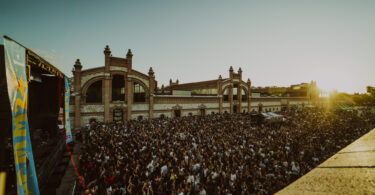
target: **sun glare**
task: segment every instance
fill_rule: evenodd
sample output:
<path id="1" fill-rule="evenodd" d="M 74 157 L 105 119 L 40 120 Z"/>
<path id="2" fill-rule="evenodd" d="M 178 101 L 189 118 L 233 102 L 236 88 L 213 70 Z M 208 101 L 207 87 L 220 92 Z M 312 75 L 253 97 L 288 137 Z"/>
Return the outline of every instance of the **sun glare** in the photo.
<path id="1" fill-rule="evenodd" d="M 337 91 L 342 92 L 348 92 L 348 90 L 345 84 L 346 81 L 339 78 L 332 78 L 332 76 L 330 75 L 317 75 L 317 77 L 316 81 L 317 87 L 321 92 L 321 96 L 324 97 L 328 97 L 330 93 Z"/>

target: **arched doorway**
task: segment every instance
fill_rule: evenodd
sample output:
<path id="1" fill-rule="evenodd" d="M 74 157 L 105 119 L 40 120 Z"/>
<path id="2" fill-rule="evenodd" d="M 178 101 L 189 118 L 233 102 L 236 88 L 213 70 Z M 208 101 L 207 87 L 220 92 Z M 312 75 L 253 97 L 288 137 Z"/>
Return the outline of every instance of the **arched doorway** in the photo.
<path id="1" fill-rule="evenodd" d="M 181 117 L 181 110 L 174 110 L 174 117 L 178 118 Z"/>
<path id="2" fill-rule="evenodd" d="M 201 108 L 203 109 L 200 109 L 200 116 L 205 116 L 205 109 Z"/>
<path id="3" fill-rule="evenodd" d="M 263 105 L 262 104 L 258 104 L 258 111 L 259 113 L 263 112 Z"/>
<path id="4" fill-rule="evenodd" d="M 86 97 L 85 102 L 88 103 L 101 103 L 102 101 L 102 80 L 98 80 L 90 85 L 87 89 L 85 96 Z"/>
<path id="5" fill-rule="evenodd" d="M 181 111 L 182 107 L 178 105 L 177 105 L 173 107 L 172 108 L 172 113 L 173 117 L 177 118 L 181 117 L 182 113 L 181 115 Z"/>

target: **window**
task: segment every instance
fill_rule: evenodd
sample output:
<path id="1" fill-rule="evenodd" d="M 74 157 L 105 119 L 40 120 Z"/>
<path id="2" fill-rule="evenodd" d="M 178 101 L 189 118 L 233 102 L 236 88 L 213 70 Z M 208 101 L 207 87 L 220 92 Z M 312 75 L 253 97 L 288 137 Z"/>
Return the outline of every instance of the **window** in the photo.
<path id="1" fill-rule="evenodd" d="M 223 97 L 224 101 L 229 101 L 229 88 L 226 88 L 223 94 L 224 94 Z"/>
<path id="2" fill-rule="evenodd" d="M 246 91 L 243 89 L 241 91 L 241 97 L 242 101 L 246 101 L 247 99 Z"/>
<path id="3" fill-rule="evenodd" d="M 143 120 L 143 116 L 141 115 L 140 115 L 136 118 L 139 120 Z"/>
<path id="4" fill-rule="evenodd" d="M 145 102 L 145 93 L 144 89 L 140 84 L 136 83 L 134 83 L 134 102 Z"/>
<path id="5" fill-rule="evenodd" d="M 122 121 L 123 119 L 123 110 L 121 109 L 114 109 L 113 112 L 113 121 Z"/>
<path id="6" fill-rule="evenodd" d="M 165 117 L 164 113 L 163 115 L 162 113 L 160 116 L 160 119 L 164 119 Z"/>
<path id="7" fill-rule="evenodd" d="M 181 110 L 174 110 L 174 115 L 177 119 L 178 118 L 181 116 Z"/>
<path id="8" fill-rule="evenodd" d="M 233 100 L 238 100 L 238 89 L 236 84 L 235 87 L 233 89 Z"/>
<path id="9" fill-rule="evenodd" d="M 187 114 L 190 116 L 192 116 L 192 113 L 190 112 Z"/>
<path id="10" fill-rule="evenodd" d="M 125 85 L 124 76 L 120 75 L 114 75 L 112 81 L 112 101 L 124 101 L 125 99 Z"/>
<path id="11" fill-rule="evenodd" d="M 205 109 L 200 109 L 200 116 L 205 116 Z"/>
<path id="12" fill-rule="evenodd" d="M 91 84 L 88 88 L 86 94 L 86 103 L 101 103 L 102 101 L 102 79 Z"/>

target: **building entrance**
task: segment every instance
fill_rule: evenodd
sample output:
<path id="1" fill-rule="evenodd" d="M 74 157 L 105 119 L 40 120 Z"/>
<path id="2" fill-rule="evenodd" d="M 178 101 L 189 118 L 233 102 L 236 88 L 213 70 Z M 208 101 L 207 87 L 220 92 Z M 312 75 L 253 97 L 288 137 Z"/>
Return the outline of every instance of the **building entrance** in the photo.
<path id="1" fill-rule="evenodd" d="M 205 109 L 200 109 L 200 114 L 201 116 L 205 116 Z"/>
<path id="2" fill-rule="evenodd" d="M 258 107 L 258 111 L 260 114 L 263 110 L 263 107 L 264 106 L 260 105 Z"/>
<path id="3" fill-rule="evenodd" d="M 181 116 L 181 110 L 174 110 L 174 116 L 178 118 Z"/>
<path id="4" fill-rule="evenodd" d="M 121 109 L 114 109 L 113 112 L 113 121 L 122 121 L 123 119 L 123 110 Z"/>

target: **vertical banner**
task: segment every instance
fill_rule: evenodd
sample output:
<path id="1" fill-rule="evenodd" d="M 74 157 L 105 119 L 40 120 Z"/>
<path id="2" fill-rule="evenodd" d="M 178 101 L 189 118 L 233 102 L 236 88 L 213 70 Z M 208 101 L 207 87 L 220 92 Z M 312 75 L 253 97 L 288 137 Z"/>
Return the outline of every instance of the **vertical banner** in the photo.
<path id="1" fill-rule="evenodd" d="M 32 194 L 40 195 L 39 191 L 37 177 L 34 162 L 30 137 L 27 114 L 28 104 L 28 84 L 26 74 L 26 52 L 25 48 L 13 41 L 4 38 L 5 61 L 8 92 L 12 115 L 12 124 L 13 146 L 16 171 L 17 185 L 17 195 Z"/>
<path id="2" fill-rule="evenodd" d="M 65 139 L 66 143 L 69 143 L 73 141 L 72 138 L 71 128 L 70 124 L 69 113 L 69 107 L 70 91 L 69 86 L 68 79 L 69 78 L 65 77 L 65 92 L 64 103 L 65 125 Z"/>

